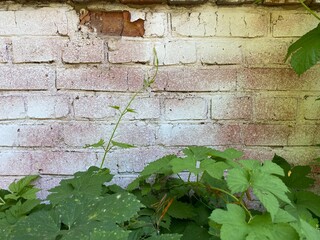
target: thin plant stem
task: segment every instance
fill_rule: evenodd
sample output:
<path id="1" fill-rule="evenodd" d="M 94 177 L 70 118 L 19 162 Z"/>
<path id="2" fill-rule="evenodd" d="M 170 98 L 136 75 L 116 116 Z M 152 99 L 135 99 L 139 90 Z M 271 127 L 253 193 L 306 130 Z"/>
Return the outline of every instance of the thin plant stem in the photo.
<path id="1" fill-rule="evenodd" d="M 134 94 L 130 99 L 126 106 L 125 106 L 124 110 L 122 110 L 113 130 L 109 139 L 106 147 L 103 147 L 104 151 L 104 154 L 102 158 L 100 166 L 100 170 L 101 170 L 105 162 L 108 153 L 112 148 L 113 147 L 112 142 L 114 138 L 116 132 L 122 119 L 128 112 L 128 110 L 133 102 L 137 96 L 137 95 L 141 93 L 151 86 L 152 83 L 154 83 L 158 72 L 158 60 L 157 55 L 155 49 L 154 50 L 154 60 L 153 65 L 155 66 L 155 70 L 152 76 L 150 77 L 148 76 L 145 80 L 144 78 L 144 83 L 142 88 L 136 92 Z"/>
<path id="2" fill-rule="evenodd" d="M 312 10 L 303 2 L 306 0 L 299 0 L 299 1 L 301 4 L 306 10 L 320 21 L 320 16 L 318 15 Z"/>

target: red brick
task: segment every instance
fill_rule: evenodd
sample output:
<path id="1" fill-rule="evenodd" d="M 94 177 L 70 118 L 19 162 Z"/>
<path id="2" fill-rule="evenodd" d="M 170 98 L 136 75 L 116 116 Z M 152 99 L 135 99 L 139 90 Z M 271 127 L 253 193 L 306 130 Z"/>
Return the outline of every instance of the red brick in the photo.
<path id="1" fill-rule="evenodd" d="M 293 130 L 291 126 L 285 125 L 272 125 L 254 124 L 250 124 L 248 125 L 244 125 L 241 127 L 242 137 L 243 135 L 244 144 L 248 146 L 284 146 L 288 145 L 288 139 Z"/>
<path id="2" fill-rule="evenodd" d="M 108 50 L 109 48 L 108 56 L 108 60 L 112 63 L 128 63 L 132 62 L 137 63 L 147 63 L 151 61 L 152 61 L 153 55 L 153 47 L 152 43 L 143 41 L 134 41 L 119 39 L 121 40 L 115 41 L 117 40 L 109 41 L 108 44 Z"/>
<path id="3" fill-rule="evenodd" d="M 9 61 L 10 57 L 10 55 L 9 50 L 11 49 L 11 45 L 12 43 L 10 39 L 4 38 L 0 38 L 0 63 L 5 63 Z"/>
<path id="4" fill-rule="evenodd" d="M 296 98 L 288 97 L 280 97 L 274 96 L 276 97 L 268 96 L 263 96 L 259 95 L 255 100 L 255 118 L 259 120 L 273 120 L 292 121 L 296 119 L 297 111 L 297 100 Z"/>
<path id="5" fill-rule="evenodd" d="M 314 159 L 319 157 L 320 153 L 320 148 L 318 147 L 313 147 L 307 146 L 301 147 L 297 146 L 295 147 L 290 147 L 278 148 L 274 149 L 275 153 L 280 156 L 284 158 L 294 165 L 301 165 L 308 164 L 314 160 Z"/>
<path id="6" fill-rule="evenodd" d="M 315 145 L 320 143 L 319 134 L 320 134 L 320 130 L 319 126 L 315 125 L 302 125 L 298 124 L 300 125 L 295 125 L 291 134 L 290 133 L 288 144 L 291 145 L 301 146 L 305 145 L 306 146 Z"/>
<path id="7" fill-rule="evenodd" d="M 17 38 L 13 38 L 12 42 L 13 48 L 13 62 L 17 63 L 28 62 L 53 62 L 57 61 L 61 59 L 61 53 L 63 46 L 66 42 L 66 40 L 62 38 L 52 37 L 21 37 Z"/>
<path id="8" fill-rule="evenodd" d="M 164 124 L 160 126 L 158 137 L 158 144 L 161 144 L 169 146 L 175 146 L 198 145 L 203 145 L 207 146 L 218 145 L 228 145 L 237 144 L 241 143 L 240 134 L 240 128 L 238 125 L 206 124 L 175 124 L 177 125 L 169 124 Z"/>
<path id="9" fill-rule="evenodd" d="M 167 82 L 166 91 L 201 91 L 205 92 L 216 91 L 228 91 L 235 90 L 236 86 L 237 70 L 232 67 L 217 67 L 216 66 L 208 68 L 193 69 L 187 68 L 168 68 L 161 72 L 167 72 Z M 160 83 L 163 79 L 159 79 Z"/>
<path id="10" fill-rule="evenodd" d="M 69 41 L 65 47 L 64 46 L 62 57 L 63 62 L 68 63 L 100 63 L 104 61 L 104 41 L 100 39 L 80 39 L 82 40 L 73 41 Z"/>
<path id="11" fill-rule="evenodd" d="M 21 96 L 1 96 L 0 99 L 0 119 L 18 119 L 25 118 L 26 115 L 25 102 L 24 98 Z"/>
<path id="12" fill-rule="evenodd" d="M 243 60 L 242 59 L 242 47 L 243 43 L 242 40 L 235 39 L 229 40 L 231 39 L 225 39 L 221 40 L 202 41 L 197 44 L 197 51 L 198 59 L 204 64 L 229 64 L 227 65 L 236 64 L 241 64 Z"/>
<path id="13" fill-rule="evenodd" d="M 27 124 L 22 125 L 12 124 L 6 124 L 0 125 L 0 146 L 35 147 L 54 147 L 62 145 L 61 130 L 61 126 L 57 124 L 46 124 L 48 125 L 41 124 L 25 125 Z"/>
<path id="14" fill-rule="evenodd" d="M 296 90 L 319 91 L 320 89 L 320 68 L 315 68 L 311 69 L 301 76 L 299 77 L 292 69 L 282 68 L 251 68 L 239 70 L 238 81 L 237 81 L 239 89 L 249 90 Z"/>
<path id="15" fill-rule="evenodd" d="M 242 96 L 224 95 L 217 95 L 212 97 L 211 105 L 211 118 L 220 120 L 221 119 L 237 119 L 250 120 L 252 117 L 252 100 L 251 96 L 241 95 Z"/>
<path id="16" fill-rule="evenodd" d="M 93 95 L 83 95 L 75 98 L 73 103 L 74 109 L 74 113 L 76 118 L 97 119 L 102 119 L 109 118 L 115 116 L 115 109 L 113 109 L 109 106 L 115 105 L 112 98 L 110 96 L 102 95 L 95 96 Z"/>
<path id="17" fill-rule="evenodd" d="M 41 95 L 37 95 L 33 96 L 30 96 L 26 98 L 27 108 L 27 116 L 31 118 L 44 119 L 56 118 L 60 118 L 67 117 L 70 111 L 69 106 L 71 103 L 68 97 L 60 95 L 47 95 L 49 96 Z"/>
<path id="18" fill-rule="evenodd" d="M 169 98 L 165 99 L 164 104 L 164 111 L 165 111 L 164 115 L 167 121 L 168 120 L 180 120 L 184 119 L 185 120 L 196 119 L 198 120 L 203 119 L 207 119 L 208 111 L 208 104 L 206 99 L 202 98 L 195 97 L 179 98 L 179 96 L 174 97 L 176 98 Z"/>
<path id="19" fill-rule="evenodd" d="M 94 68 L 90 67 L 84 68 L 79 68 L 61 68 L 57 70 L 57 88 L 60 89 L 85 90 L 106 91 L 126 91 L 128 87 L 127 86 L 127 69 L 118 67 L 106 68 Z"/>
<path id="20" fill-rule="evenodd" d="M 243 155 L 242 159 L 253 159 L 261 161 L 267 160 L 271 160 L 275 154 L 272 148 L 268 147 L 259 147 L 253 146 L 255 147 L 244 147 L 239 150 L 244 152 L 244 157 Z"/>
<path id="21" fill-rule="evenodd" d="M 47 67 L 35 66 L 30 65 L 22 66 L 17 66 L 13 67 L 3 65 L 5 66 L 0 66 L 0 89 L 9 90 L 45 90 L 52 89 L 55 84 L 55 73 L 54 69 L 51 69 Z"/>

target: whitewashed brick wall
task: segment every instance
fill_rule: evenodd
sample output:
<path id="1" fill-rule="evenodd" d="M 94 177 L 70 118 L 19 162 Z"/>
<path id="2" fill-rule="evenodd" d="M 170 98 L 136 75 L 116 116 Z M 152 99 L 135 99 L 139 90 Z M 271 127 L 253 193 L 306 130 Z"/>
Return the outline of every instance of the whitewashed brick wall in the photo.
<path id="1" fill-rule="evenodd" d="M 152 90 L 141 94 L 133 104 L 138 113 L 127 115 L 117 133 L 117 140 L 135 144 L 137 148 L 126 150 L 116 150 L 110 153 L 106 164 L 116 176 L 115 180 L 124 186 L 149 162 L 169 153 L 178 153 L 184 146 L 195 145 L 211 146 L 220 149 L 235 147 L 245 151 L 247 157 L 259 159 L 269 159 L 276 153 L 288 158 L 292 163 L 305 163 L 320 155 L 320 149 L 314 145 L 320 143 L 320 103 L 314 100 L 320 96 L 320 69 L 318 65 L 299 78 L 284 61 L 287 48 L 298 37 L 315 27 L 318 22 L 301 8 L 289 9 L 278 7 L 265 7 L 252 5 L 223 7 L 210 3 L 194 7 L 172 7 L 160 5 L 136 9 L 123 5 L 101 4 L 98 9 L 129 10 L 133 17 L 145 19 L 145 37 L 120 37 L 98 36 L 84 27 L 79 27 L 78 15 L 72 7 L 64 4 L 55 4 L 44 6 L 1 3 L 0 9 L 0 186 L 5 186 L 14 179 L 27 174 L 41 174 L 40 187 L 47 188 L 53 186 L 63 177 L 93 165 L 98 165 L 103 151 L 82 148 L 85 144 L 97 142 L 101 138 L 108 138 L 117 118 L 116 112 L 109 105 L 124 105 L 133 93 L 142 86 L 144 74 L 152 68 L 153 48 L 157 51 L 159 59 L 159 73 Z"/>

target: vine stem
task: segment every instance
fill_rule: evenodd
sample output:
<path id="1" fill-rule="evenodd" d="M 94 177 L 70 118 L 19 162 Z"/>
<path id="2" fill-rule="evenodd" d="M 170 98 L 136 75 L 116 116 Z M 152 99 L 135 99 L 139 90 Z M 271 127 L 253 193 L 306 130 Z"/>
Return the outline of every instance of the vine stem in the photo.
<path id="1" fill-rule="evenodd" d="M 155 79 L 157 75 L 158 71 L 158 58 L 156 52 L 154 48 L 154 61 L 153 63 L 155 67 L 155 70 L 151 78 L 148 76 L 145 80 L 144 78 L 144 83 L 142 88 L 136 92 L 134 94 L 130 99 L 126 106 L 125 106 L 124 110 L 120 112 L 120 115 L 113 130 L 111 135 L 109 139 L 106 147 L 103 147 L 104 151 L 104 154 L 102 158 L 100 166 L 100 170 L 101 170 L 104 164 L 108 153 L 112 148 L 112 142 L 114 138 L 116 131 L 117 130 L 122 119 L 127 112 L 128 114 L 128 109 L 129 109 L 132 103 L 137 96 L 137 95 L 141 93 L 151 86 L 151 84 L 155 82 Z"/>
<path id="2" fill-rule="evenodd" d="M 304 0 L 299 0 L 299 1 L 301 4 L 306 10 L 320 21 L 320 16 L 318 15 L 312 10 L 304 3 L 306 1 Z"/>
<path id="3" fill-rule="evenodd" d="M 253 218 L 253 217 L 249 210 L 248 209 L 245 205 L 246 204 L 243 204 L 242 200 L 239 199 L 232 194 L 220 188 L 215 187 L 211 186 L 208 186 L 210 189 L 218 191 L 223 193 L 229 196 L 241 205 L 241 207 L 245 210 L 249 217 L 249 223 Z M 198 182 L 199 183 L 195 183 L 201 185 L 203 186 L 201 187 L 206 187 L 205 185 Z"/>

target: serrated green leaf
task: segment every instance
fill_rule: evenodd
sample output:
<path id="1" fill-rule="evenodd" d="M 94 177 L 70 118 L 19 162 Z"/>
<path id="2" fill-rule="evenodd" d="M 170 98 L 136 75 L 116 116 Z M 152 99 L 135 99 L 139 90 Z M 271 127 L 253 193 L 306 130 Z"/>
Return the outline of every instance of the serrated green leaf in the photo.
<path id="1" fill-rule="evenodd" d="M 214 210 L 211 215 L 210 220 L 221 224 L 220 236 L 222 240 L 229 240 L 258 239 L 267 239 L 288 240 L 286 239 L 294 240 L 298 240 L 299 237 L 296 231 L 289 224 L 285 223 L 274 223 L 272 222 L 269 214 L 257 215 L 253 217 L 250 222 L 247 222 L 245 212 L 240 206 L 233 204 L 227 204 L 227 211 L 218 209 Z"/>
<path id="2" fill-rule="evenodd" d="M 288 212 L 280 208 L 279 208 L 277 213 L 275 215 L 273 222 L 276 223 L 284 223 L 295 222 L 296 220 L 297 219 Z"/>
<path id="3" fill-rule="evenodd" d="M 308 223 L 304 220 L 301 219 L 299 223 L 291 223 L 290 225 L 297 231 L 300 236 L 300 239 L 313 240 L 319 240 L 320 238 L 320 231 L 314 228 Z"/>
<path id="4" fill-rule="evenodd" d="M 114 147 L 115 146 L 121 148 L 125 148 L 123 149 L 129 148 L 133 148 L 136 146 L 129 144 L 115 141 L 111 141 Z"/>
<path id="5" fill-rule="evenodd" d="M 179 200 L 174 200 L 169 208 L 167 213 L 171 216 L 175 218 L 182 219 L 190 219 L 196 215 L 195 210 L 195 208 L 190 204 L 183 202 L 177 201 Z"/>
<path id="6" fill-rule="evenodd" d="M 91 166 L 87 171 L 83 172 L 78 172 L 74 174 L 74 178 L 71 179 L 61 180 L 60 185 L 50 190 L 51 193 L 48 198 L 52 204 L 56 204 L 66 199 L 79 195 L 91 196 L 93 197 L 100 196 L 102 192 L 102 188 L 103 184 L 112 180 L 113 175 L 111 175 L 109 169 L 100 169 L 97 167 Z"/>
<path id="7" fill-rule="evenodd" d="M 215 150 L 207 147 L 199 146 L 191 146 L 189 147 L 184 149 L 183 152 L 185 155 L 185 156 L 194 158 L 197 161 L 201 161 L 209 158 Z"/>
<path id="8" fill-rule="evenodd" d="M 175 158 L 171 160 L 170 165 L 172 168 L 173 173 L 179 173 L 183 171 L 188 171 L 195 174 L 199 174 L 201 171 L 201 169 L 197 168 L 197 161 L 195 158 L 187 156 L 188 157 L 182 158 Z"/>
<path id="9" fill-rule="evenodd" d="M 40 205 L 40 200 L 36 199 L 29 199 L 22 203 L 19 201 L 5 212 L 7 220 L 12 224 L 13 224 L 23 217 L 30 213 L 33 209 Z"/>
<path id="10" fill-rule="evenodd" d="M 284 176 L 284 172 L 282 168 L 276 164 L 271 161 L 265 161 L 262 166 L 261 171 L 262 171 L 266 173 L 271 174 L 282 176 Z"/>
<path id="11" fill-rule="evenodd" d="M 214 210 L 210 216 L 210 220 L 220 224 L 222 225 L 220 232 L 220 236 L 222 240 L 241 240 L 245 239 L 247 234 L 248 234 L 249 230 L 246 220 L 246 216 L 244 211 L 241 207 L 234 204 L 227 204 L 227 211 L 219 209 Z"/>
<path id="12" fill-rule="evenodd" d="M 176 158 L 176 156 L 174 155 L 167 155 L 155 161 L 150 163 L 143 169 L 138 178 L 137 178 L 131 183 L 127 186 L 127 190 L 130 191 L 137 188 L 139 185 L 140 181 L 142 181 L 154 174 L 161 174 L 170 175 L 172 174 L 172 170 L 170 165 L 169 164 L 172 159 Z"/>
<path id="13" fill-rule="evenodd" d="M 296 73 L 300 75 L 313 66 L 320 60 L 320 23 L 318 26 L 304 35 L 295 42 L 289 47 L 287 52 L 286 59 L 287 59 L 291 56 L 290 63 Z"/>
<path id="14" fill-rule="evenodd" d="M 295 194 L 297 201 L 296 199 L 296 204 L 301 208 L 306 208 L 316 215 L 316 216 L 320 217 L 320 196 L 315 194 L 316 193 L 306 191 L 302 191 L 300 192 L 296 192 Z"/>
<path id="15" fill-rule="evenodd" d="M 228 171 L 228 175 L 226 180 L 228 186 L 231 191 L 231 193 L 235 193 L 242 192 L 246 191 L 249 187 L 250 185 L 249 180 L 250 174 L 249 176 L 248 172 L 243 169 L 239 168 L 235 168 Z"/>
<path id="16" fill-rule="evenodd" d="M 223 177 L 224 171 L 225 170 L 231 167 L 226 163 L 224 162 L 215 162 L 214 160 L 210 159 L 206 159 L 202 161 L 201 160 L 200 167 L 202 171 L 206 171 L 211 177 L 215 178 L 220 179 Z"/>
<path id="17" fill-rule="evenodd" d="M 211 156 L 215 158 L 222 158 L 227 160 L 232 161 L 239 158 L 243 156 L 243 152 L 237 150 L 232 148 L 230 148 L 223 151 L 214 150 L 210 153 L 212 154 Z"/>
<path id="18" fill-rule="evenodd" d="M 279 209 L 280 204 L 276 197 L 270 192 L 268 191 L 264 191 L 258 188 L 253 188 L 253 192 L 270 214 L 272 216 L 273 220 Z"/>
<path id="19" fill-rule="evenodd" d="M 59 217 L 52 211 L 38 211 L 23 219 L 17 222 L 11 234 L 10 235 L 10 239 L 21 240 L 39 240 L 37 239 L 50 240 L 55 239 L 59 235 L 60 229 L 60 224 Z"/>
<path id="20" fill-rule="evenodd" d="M 102 139 L 100 139 L 97 143 L 91 144 L 87 144 L 83 147 L 86 148 L 91 148 L 89 147 L 95 148 L 99 148 L 104 146 L 105 145 L 105 141 Z"/>
<path id="21" fill-rule="evenodd" d="M 11 183 L 8 188 L 12 193 L 5 196 L 5 199 L 12 199 L 16 200 L 20 197 L 24 198 L 25 199 L 36 199 L 36 193 L 40 190 L 32 185 L 32 182 L 36 180 L 40 176 L 36 175 L 30 175 L 23 178 L 16 182 Z"/>

